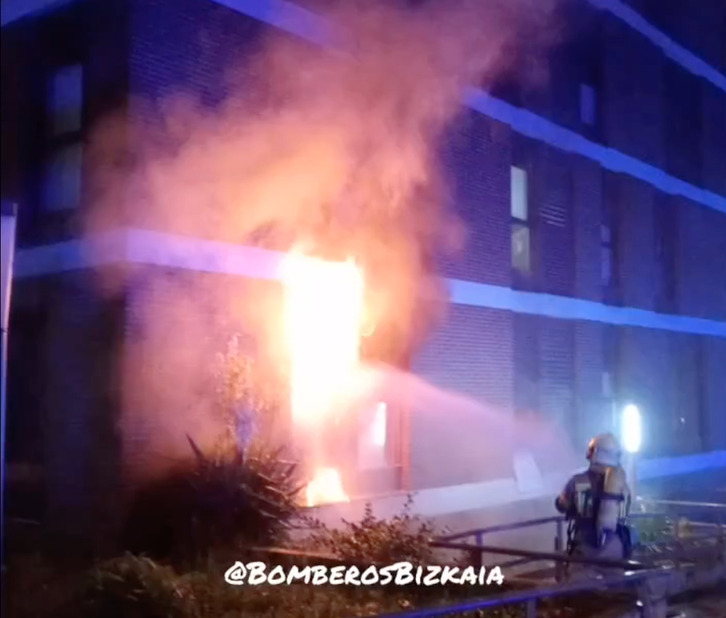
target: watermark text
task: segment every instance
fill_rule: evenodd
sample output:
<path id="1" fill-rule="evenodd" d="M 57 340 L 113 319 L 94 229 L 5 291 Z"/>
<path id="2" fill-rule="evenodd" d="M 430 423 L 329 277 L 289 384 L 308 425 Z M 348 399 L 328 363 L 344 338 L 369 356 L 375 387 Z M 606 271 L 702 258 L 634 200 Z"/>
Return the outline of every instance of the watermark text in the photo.
<path id="1" fill-rule="evenodd" d="M 448 585 L 502 585 L 504 578 L 501 568 L 497 566 L 488 568 L 441 566 L 415 566 L 408 562 L 401 562 L 383 567 L 371 566 L 363 570 L 355 566 L 338 566 L 330 567 L 319 565 L 301 567 L 293 566 L 286 568 L 278 565 L 270 568 L 264 562 L 255 562 L 243 563 L 238 561 L 225 572 L 225 580 L 228 584 L 237 586 L 278 585 L 290 585 L 296 583 L 303 583 L 316 586 L 323 585 L 350 585 L 354 586 L 379 585 L 385 586 L 389 585 L 404 586 L 413 584 L 425 586 Z"/>

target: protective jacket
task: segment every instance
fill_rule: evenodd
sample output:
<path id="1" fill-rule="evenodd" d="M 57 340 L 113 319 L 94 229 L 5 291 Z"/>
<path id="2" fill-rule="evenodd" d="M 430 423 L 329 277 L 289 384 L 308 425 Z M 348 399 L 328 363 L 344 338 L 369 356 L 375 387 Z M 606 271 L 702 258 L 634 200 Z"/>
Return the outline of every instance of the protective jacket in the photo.
<path id="1" fill-rule="evenodd" d="M 615 551 L 622 556 L 612 555 L 612 551 L 605 552 L 610 557 L 628 557 L 630 553 L 630 540 L 626 520 L 630 510 L 631 497 L 623 469 L 619 466 L 607 466 L 591 463 L 590 469 L 572 476 L 556 500 L 555 505 L 558 511 L 564 514 L 571 523 L 570 551 L 578 550 L 593 554 L 589 550 L 600 550 L 611 544 L 622 545 L 622 551 Z"/>

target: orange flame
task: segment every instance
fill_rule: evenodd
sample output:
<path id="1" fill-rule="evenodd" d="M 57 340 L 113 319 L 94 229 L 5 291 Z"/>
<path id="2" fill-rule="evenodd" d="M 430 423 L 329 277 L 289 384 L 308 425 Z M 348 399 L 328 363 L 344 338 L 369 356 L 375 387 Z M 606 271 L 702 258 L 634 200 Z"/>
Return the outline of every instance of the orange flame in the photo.
<path id="1" fill-rule="evenodd" d="M 322 467 L 317 469 L 314 477 L 308 484 L 306 490 L 306 504 L 309 507 L 340 502 L 348 502 L 349 498 L 343 487 L 340 471 L 336 468 L 330 467 Z"/>
<path id="2" fill-rule="evenodd" d="M 283 279 L 285 290 L 285 324 L 291 371 L 290 377 L 292 420 L 296 433 L 310 436 L 314 451 L 311 455 L 316 465 L 321 463 L 322 456 L 320 443 L 322 430 L 334 419 L 339 391 L 349 380 L 359 361 L 361 327 L 363 320 L 363 301 L 364 285 L 361 270 L 351 261 L 340 263 L 328 262 L 291 253 L 283 264 Z M 309 506 L 325 503 L 347 501 L 348 497 L 343 489 L 341 475 L 337 469 L 319 466 L 308 487 L 307 500 Z"/>

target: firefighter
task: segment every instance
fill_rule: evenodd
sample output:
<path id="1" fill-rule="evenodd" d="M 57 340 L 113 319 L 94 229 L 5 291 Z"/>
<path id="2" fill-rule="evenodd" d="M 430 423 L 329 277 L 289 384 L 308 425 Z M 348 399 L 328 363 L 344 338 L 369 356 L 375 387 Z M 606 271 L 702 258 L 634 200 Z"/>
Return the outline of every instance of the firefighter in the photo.
<path id="1" fill-rule="evenodd" d="M 630 558 L 630 532 L 625 522 L 629 513 L 631 498 L 625 472 L 621 464 L 621 451 L 617 440 L 611 433 L 597 435 L 589 443 L 587 453 L 590 468 L 571 477 L 555 502 L 556 510 L 565 514 L 570 523 L 568 534 L 568 552 L 577 557 L 622 560 Z M 588 574 L 604 575 L 609 569 L 584 567 Z M 583 567 L 577 566 L 577 570 L 582 571 Z"/>

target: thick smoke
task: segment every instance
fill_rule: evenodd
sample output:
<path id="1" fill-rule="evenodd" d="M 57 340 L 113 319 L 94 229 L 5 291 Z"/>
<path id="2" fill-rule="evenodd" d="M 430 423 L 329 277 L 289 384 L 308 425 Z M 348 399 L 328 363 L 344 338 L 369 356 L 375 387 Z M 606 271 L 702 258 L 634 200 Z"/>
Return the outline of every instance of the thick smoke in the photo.
<path id="1" fill-rule="evenodd" d="M 299 249 L 331 259 L 354 258 L 364 267 L 372 322 L 389 322 L 388 333 L 402 347 L 420 341 L 440 316 L 446 299 L 434 271 L 438 257 L 464 247 L 465 230 L 452 205 L 451 183 L 438 157 L 447 132 L 463 113 L 462 96 L 469 85 L 488 87 L 513 70 L 530 82 L 544 78 L 538 63 L 555 37 L 553 2 L 538 0 L 441 0 L 437 2 L 330 2 L 333 8 L 317 5 L 335 49 L 324 49 L 283 34 L 270 32 L 233 70 L 223 99 L 210 105 L 185 92 L 162 102 L 132 101 L 133 120 L 115 119 L 99 131 L 93 158 L 97 163 L 97 207 L 87 222 L 90 233 L 122 225 L 279 250 Z M 168 425 L 161 410 L 170 410 L 178 431 L 186 431 L 191 422 L 181 410 L 194 407 L 193 396 L 204 391 L 206 370 L 219 333 L 238 317 L 251 329 L 274 334 L 275 294 L 227 280 L 211 282 L 188 276 L 149 283 L 154 292 L 144 292 L 136 270 L 123 279 L 123 290 L 131 290 L 141 343 L 128 345 L 127 414 L 147 415 L 152 407 L 159 418 L 144 423 Z M 165 367 L 153 380 L 151 367 Z M 189 413 L 198 424 L 200 413 Z"/>

